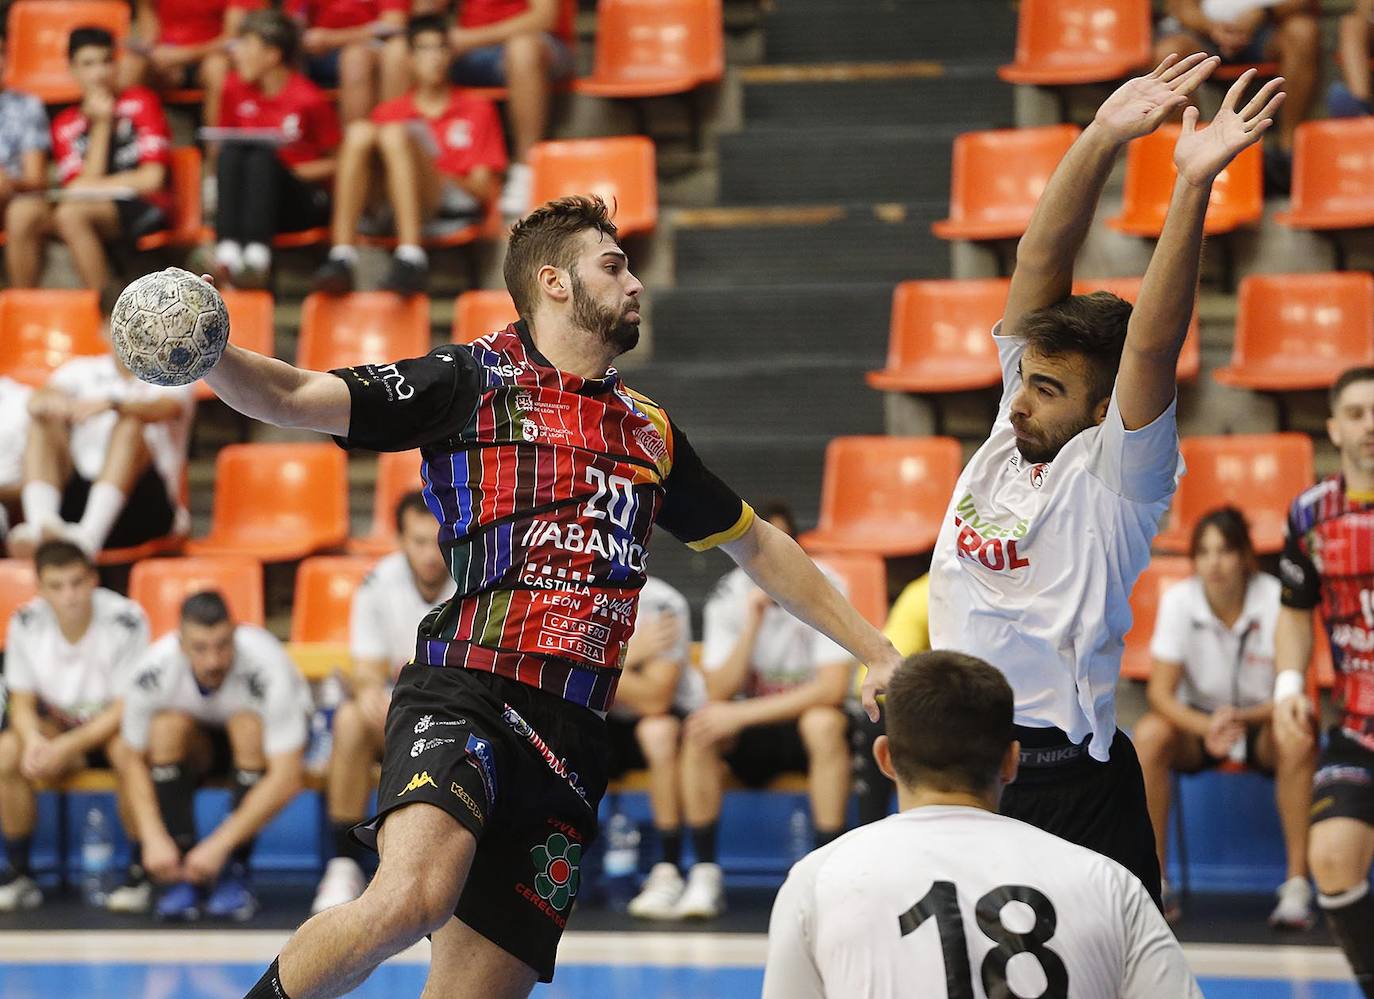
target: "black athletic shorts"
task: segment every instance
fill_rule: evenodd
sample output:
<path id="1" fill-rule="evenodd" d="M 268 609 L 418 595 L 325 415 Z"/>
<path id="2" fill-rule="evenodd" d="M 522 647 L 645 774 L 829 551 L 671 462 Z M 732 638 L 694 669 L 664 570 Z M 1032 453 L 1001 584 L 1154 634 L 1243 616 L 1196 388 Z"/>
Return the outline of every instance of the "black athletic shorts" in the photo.
<path id="1" fill-rule="evenodd" d="M 742 730 L 734 746 L 724 757 L 731 770 L 742 783 L 751 788 L 764 786 L 777 776 L 786 773 L 807 773 L 809 768 L 808 756 L 800 737 L 797 721 L 754 726 Z"/>
<path id="2" fill-rule="evenodd" d="M 579 889 L 581 858 L 597 835 L 597 808 L 606 788 L 608 759 L 605 723 L 596 713 L 533 687 L 473 670 L 410 664 L 401 670 L 387 716 L 377 816 L 353 829 L 360 842 L 375 850 L 377 829 L 390 811 L 417 802 L 436 805 L 471 831 L 478 841 L 475 859 L 453 915 L 537 972 L 542 982 L 552 981 L 558 942 Z"/>
<path id="3" fill-rule="evenodd" d="M 1273 775 L 1272 768 L 1262 766 L 1258 761 L 1258 739 L 1263 726 L 1255 724 L 1246 726 L 1245 744 L 1246 748 L 1245 767 L 1262 773 Z M 1229 757 L 1217 757 L 1208 752 L 1204 743 L 1201 749 L 1201 761 L 1198 766 L 1188 768 L 1176 767 L 1177 772 L 1185 774 L 1195 774 L 1216 768 L 1228 762 Z"/>
<path id="4" fill-rule="evenodd" d="M 1328 732 L 1326 743 L 1320 754 L 1313 781 L 1311 824 L 1334 818 L 1352 818 L 1374 827 L 1374 753 L 1349 736 L 1338 726 L 1333 726 Z"/>
<path id="5" fill-rule="evenodd" d="M 174 526 L 175 512 L 160 474 L 151 465 L 135 483 L 127 498 L 125 505 L 105 542 L 105 547 L 111 549 L 134 547 L 169 534 Z M 80 522 L 93 483 L 74 473 L 64 488 L 60 510 L 61 519 L 69 523 Z"/>
<path id="6" fill-rule="evenodd" d="M 639 745 L 635 732 L 640 718 L 609 715 L 605 719 L 609 757 L 607 775 L 610 780 L 616 780 L 632 770 L 642 770 L 647 768 L 647 762 Z"/>
<path id="7" fill-rule="evenodd" d="M 114 202 L 118 215 L 120 228 L 119 241 L 132 246 L 142 236 L 167 229 L 169 225 L 168 218 L 162 209 L 149 201 L 139 198 L 117 200 Z"/>

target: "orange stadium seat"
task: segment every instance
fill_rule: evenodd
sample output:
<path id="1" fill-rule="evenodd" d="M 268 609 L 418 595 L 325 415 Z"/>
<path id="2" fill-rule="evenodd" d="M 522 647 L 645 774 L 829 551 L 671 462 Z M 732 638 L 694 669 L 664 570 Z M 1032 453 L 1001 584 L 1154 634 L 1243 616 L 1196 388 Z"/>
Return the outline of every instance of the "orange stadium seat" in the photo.
<path id="1" fill-rule="evenodd" d="M 98 294 L 92 290 L 11 289 L 0 292 L 0 374 L 36 387 L 42 385 L 56 368 L 76 356 L 106 354 L 110 348 L 102 336 Z"/>
<path id="2" fill-rule="evenodd" d="M 1179 125 L 1165 125 L 1152 134 L 1131 142 L 1128 148 L 1121 214 L 1107 221 L 1112 228 L 1133 235 L 1157 238 L 1162 231 L 1177 173 L 1173 163 L 1173 151 L 1181 130 Z M 1213 186 L 1204 223 L 1204 232 L 1209 235 L 1221 234 L 1259 221 L 1263 213 L 1262 173 L 1263 169 L 1261 144 L 1256 144 L 1242 151 L 1217 178 Z"/>
<path id="3" fill-rule="evenodd" d="M 619 98 L 653 97 L 684 92 L 704 83 L 719 81 L 724 74 L 724 38 L 721 0 L 602 0 L 598 3 L 595 51 L 592 75 L 573 84 L 578 92 L 595 96 Z"/>
<path id="4" fill-rule="evenodd" d="M 259 443 L 228 445 L 218 453 L 210 535 L 189 542 L 188 551 L 194 555 L 244 554 L 266 562 L 290 561 L 343 545 L 348 535 L 348 499 L 347 462 L 344 452 L 332 444 Z"/>
<path id="5" fill-rule="evenodd" d="M 1374 276 L 1365 271 L 1321 274 L 1250 275 L 1241 280 L 1235 338 L 1230 365 L 1213 371 L 1213 378 L 1222 384 L 1264 391 L 1324 390 L 1349 366 L 1374 364 Z"/>
<path id="6" fill-rule="evenodd" d="M 925 393 L 952 392 L 989 388 L 1001 383 L 1001 369 L 991 331 L 1004 313 L 1010 281 L 1006 279 L 904 281 L 894 290 L 886 369 L 867 373 L 868 385 L 883 391 Z"/>
<path id="7" fill-rule="evenodd" d="M 460 294 L 455 302 L 452 336 L 452 343 L 468 343 L 488 333 L 501 330 L 519 318 L 518 314 L 508 292 L 504 290 L 472 290 Z"/>
<path id="8" fill-rule="evenodd" d="M 130 20 L 130 5 L 120 0 L 65 0 L 58 2 L 43 0 L 18 0 L 8 9 L 5 88 L 23 91 L 38 97 L 48 104 L 68 103 L 80 100 L 80 92 L 71 75 L 67 54 L 68 38 L 73 28 L 87 26 L 106 28 L 120 43 L 128 33 Z"/>
<path id="9" fill-rule="evenodd" d="M 316 292 L 307 296 L 303 306 L 296 364 L 303 368 L 321 371 L 370 363 L 384 363 L 426 354 L 430 347 L 429 298 L 424 295 L 404 297 L 389 292 L 359 292 L 346 295 L 328 295 Z"/>
<path id="10" fill-rule="evenodd" d="M 0 559 L 0 652 L 4 649 L 10 620 L 17 609 L 35 596 L 37 591 L 32 561 L 16 559 Z"/>
<path id="11" fill-rule="evenodd" d="M 571 194 L 597 194 L 615 209 L 614 220 L 622 236 L 651 232 L 656 227 L 658 216 L 657 180 L 654 143 L 645 136 L 624 136 L 604 139 L 579 139 L 539 142 L 531 150 L 529 161 L 533 176 L 531 203 L 538 204 Z"/>
<path id="12" fill-rule="evenodd" d="M 1374 118 L 1342 118 L 1302 123 L 1296 130 L 1293 154 L 1292 194 L 1289 210 L 1275 215 L 1276 221 L 1293 228 L 1323 230 L 1374 226 Z"/>
<path id="13" fill-rule="evenodd" d="M 1269 555 L 1282 549 L 1289 506 L 1296 495 L 1314 481 L 1314 458 L 1312 438 L 1302 433 L 1265 434 L 1193 437 L 1182 439 L 1180 448 L 1188 470 L 1181 480 L 1170 511 L 1167 526 L 1155 539 L 1155 550 L 1171 553 L 1186 552 L 1194 524 L 1207 512 L 1228 503 L 1241 509 L 1247 518 L 1256 552 Z"/>
<path id="14" fill-rule="evenodd" d="M 245 349 L 269 356 L 275 355 L 274 302 L 271 292 L 251 290 L 222 289 L 221 293 L 226 305 L 230 320 L 230 342 Z M 214 391 L 203 381 L 197 381 L 196 386 L 196 397 L 200 400 L 215 398 Z"/>
<path id="15" fill-rule="evenodd" d="M 1017 41 L 1014 61 L 999 68 L 998 75 L 1009 83 L 1058 86 L 1118 80 L 1151 63 L 1152 33 L 1150 0 L 1022 0 L 1019 8 Z"/>
<path id="16" fill-rule="evenodd" d="M 1078 126 L 1064 125 L 963 133 L 954 140 L 949 218 L 932 224 L 932 230 L 939 238 L 954 240 L 985 240 L 1015 238 L 1023 234 L 1037 202 L 1057 164 L 1080 133 Z"/>
<path id="17" fill-rule="evenodd" d="M 420 451 L 416 450 L 382 453 L 378 455 L 377 477 L 373 503 L 372 527 L 368 536 L 348 540 L 347 549 L 352 554 L 375 556 L 386 554 L 397 549 L 397 533 L 395 523 L 396 508 L 403 495 L 424 487 L 420 472 Z"/>
<path id="18" fill-rule="evenodd" d="M 882 557 L 870 554 L 852 554 L 828 553 L 817 557 L 817 563 L 832 571 L 845 582 L 849 602 L 868 621 L 879 629 L 884 627 L 888 613 L 886 570 Z"/>
<path id="19" fill-rule="evenodd" d="M 360 556 L 316 556 L 304 560 L 299 567 L 296 580 L 290 639 L 294 643 L 347 643 L 349 639 L 349 618 L 353 594 L 376 563 L 376 558 Z"/>
<path id="20" fill-rule="evenodd" d="M 1176 378 L 1182 382 L 1190 382 L 1196 378 L 1201 368 L 1201 341 L 1199 317 L 1195 307 L 1176 366 Z M 1138 300 L 1142 279 L 1138 277 L 1118 277 L 1114 278 L 1084 278 L 1075 280 L 1072 287 L 1073 294 L 1078 295 L 1100 290 L 1108 291 L 1133 304 Z"/>
<path id="21" fill-rule="evenodd" d="M 819 525 L 800 539 L 805 547 L 816 552 L 866 553 L 887 556 L 912 555 L 932 549 L 963 462 L 959 441 L 945 437 L 908 437 L 856 436 L 835 438 L 826 448 Z"/>
<path id="22" fill-rule="evenodd" d="M 257 560 L 243 555 L 227 554 L 213 557 L 155 558 L 135 563 L 129 578 L 129 596 L 143 607 L 149 618 L 151 634 L 154 640 L 178 627 L 181 604 L 189 595 L 207 590 L 217 590 L 223 595 L 236 622 L 261 625 L 265 622 L 262 565 Z"/>
<path id="23" fill-rule="evenodd" d="M 190 248 L 201 243 L 203 230 L 202 203 L 202 156 L 197 147 L 179 147 L 171 150 L 170 181 L 172 200 L 169 229 L 142 236 L 137 243 L 137 249 L 147 251 L 167 247 Z"/>
<path id="24" fill-rule="evenodd" d="M 1190 558 L 1183 556 L 1166 556 L 1155 556 L 1137 581 L 1131 593 L 1132 626 L 1124 637 L 1124 648 L 1121 665 L 1121 675 L 1127 679 L 1145 681 L 1149 679 L 1152 663 L 1150 645 L 1154 629 L 1159 600 L 1166 589 L 1194 574 Z"/>

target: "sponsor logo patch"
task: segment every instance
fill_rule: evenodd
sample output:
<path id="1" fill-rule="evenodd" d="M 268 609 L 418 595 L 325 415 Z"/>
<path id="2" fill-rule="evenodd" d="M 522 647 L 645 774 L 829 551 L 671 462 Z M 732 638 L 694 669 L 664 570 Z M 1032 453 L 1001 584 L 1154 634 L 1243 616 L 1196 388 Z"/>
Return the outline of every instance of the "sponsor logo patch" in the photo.
<path id="1" fill-rule="evenodd" d="M 466 744 L 467 762 L 476 768 L 481 776 L 489 807 L 494 806 L 497 799 L 497 784 L 495 763 L 490 742 L 470 733 Z"/>
<path id="2" fill-rule="evenodd" d="M 450 790 L 471 812 L 477 820 L 479 824 L 485 825 L 485 820 L 482 810 L 463 787 L 455 781 L 451 783 Z"/>
<path id="3" fill-rule="evenodd" d="M 432 787 L 438 790 L 437 785 L 431 777 L 426 771 L 421 771 L 413 775 L 406 787 L 396 795 L 399 797 L 414 791 L 427 784 Z"/>
<path id="4" fill-rule="evenodd" d="M 417 722 L 414 728 L 414 734 L 419 735 L 427 731 L 432 727 L 445 726 L 459 726 L 466 725 L 468 721 L 464 718 L 460 718 L 451 720 L 434 720 L 433 714 L 426 714 Z"/>
<path id="5" fill-rule="evenodd" d="M 587 798 L 586 788 L 580 783 L 579 774 L 569 770 L 565 759 L 559 757 L 525 719 L 511 705 L 505 704 L 503 708 L 503 718 L 518 736 L 526 740 L 545 761 L 554 774 L 567 782 L 570 787 L 585 803 Z"/>
<path id="6" fill-rule="evenodd" d="M 546 841 L 531 848 L 531 857 L 535 868 L 534 889 L 537 895 L 561 914 L 577 894 L 580 884 L 580 864 L 582 849 L 580 844 L 570 842 L 566 836 L 556 831 Z"/>
<path id="7" fill-rule="evenodd" d="M 417 739 L 411 747 L 410 756 L 414 758 L 435 747 L 441 745 L 454 743 L 458 740 L 450 738 L 434 738 L 430 739 Z"/>

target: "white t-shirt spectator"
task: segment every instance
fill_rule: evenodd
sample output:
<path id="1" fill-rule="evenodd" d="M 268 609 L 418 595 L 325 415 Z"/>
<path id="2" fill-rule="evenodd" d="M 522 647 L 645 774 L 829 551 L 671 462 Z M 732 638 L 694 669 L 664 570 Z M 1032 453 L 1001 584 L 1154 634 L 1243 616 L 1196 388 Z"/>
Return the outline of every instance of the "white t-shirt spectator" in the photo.
<path id="1" fill-rule="evenodd" d="M 973 807 L 929 806 L 909 810 L 852 831 L 796 863 L 778 895 L 772 912 L 763 999 L 907 999 L 914 996 L 1064 996 L 1075 999 L 1202 999 L 1179 944 L 1139 880 L 1114 861 L 1016 820 Z"/>
<path id="2" fill-rule="evenodd" d="M 398 551 L 381 559 L 360 585 L 354 596 L 350 614 L 350 654 L 354 659 L 385 660 L 391 664 L 393 683 L 400 669 L 414 659 L 418 626 L 434 605 L 444 602 L 453 595 L 457 585 L 448 577 L 438 599 L 431 604 L 421 595 L 404 554 Z"/>
<path id="3" fill-rule="evenodd" d="M 676 619 L 679 631 L 679 640 L 673 648 L 664 653 L 664 657 L 680 664 L 679 678 L 673 696 L 672 706 L 677 712 L 689 713 L 706 702 L 704 678 L 690 663 L 691 624 L 689 603 L 680 592 L 658 577 L 647 576 L 640 593 L 636 621 L 636 633 L 641 626 L 665 614 Z M 612 717 L 624 719 L 637 718 L 637 713 L 628 705 L 617 703 L 609 710 Z"/>
<path id="4" fill-rule="evenodd" d="M 22 482 L 22 459 L 25 448 L 29 424 L 28 405 L 32 392 L 30 387 L 7 377 L 0 376 L 0 487 L 17 486 Z"/>
<path id="5" fill-rule="evenodd" d="M 1019 366 L 1026 342 L 1020 337 L 1001 336 L 994 329 L 1005 387 L 991 435 L 961 473 L 936 544 L 931 567 L 930 626 L 932 648 L 957 650 L 982 658 L 1004 672 L 1015 694 L 1015 723 L 1030 727 L 1058 727 L 1076 744 L 1091 734 L 1090 755 L 1105 762 L 1116 727 L 1114 697 L 1125 635 L 1131 624 L 1129 593 L 1149 560 L 1151 544 L 1183 469 L 1178 449 L 1175 402 L 1148 427 L 1126 431 L 1113 393 L 1104 422 L 1073 437 L 1050 464 L 1023 461 L 1010 420 L 1010 406 L 1021 385 Z"/>
<path id="6" fill-rule="evenodd" d="M 42 708 L 64 726 L 78 726 L 101 712 L 119 696 L 129 674 L 149 645 L 149 622 L 140 605 L 108 589 L 96 588 L 93 593 L 93 616 L 85 634 L 75 644 L 66 641 L 51 606 L 39 596 L 17 609 L 11 620 L 5 653 L 5 680 L 10 690 L 34 694 Z"/>
<path id="7" fill-rule="evenodd" d="M 135 668 L 126 689 L 121 735 L 134 750 L 145 751 L 152 717 L 160 711 L 184 712 L 201 723 L 221 727 L 233 716 L 246 711 L 258 714 L 262 720 L 265 752 L 268 757 L 304 748 L 306 742 L 311 704 L 307 685 L 279 641 L 265 629 L 240 623 L 234 631 L 234 663 L 219 689 L 203 693 L 181 648 L 178 632 L 172 632 L 153 644 Z"/>
<path id="8" fill-rule="evenodd" d="M 1271 698 L 1275 668 L 1275 630 L 1280 607 L 1281 584 L 1272 576 L 1258 571 L 1249 580 L 1241 615 L 1229 630 L 1214 614 L 1206 598 L 1202 582 L 1195 576 L 1169 587 L 1161 597 L 1150 648 L 1154 659 L 1183 666 L 1179 698 L 1195 709 L 1210 712 L 1227 705 L 1244 708 L 1264 703 Z"/>
<path id="9" fill-rule="evenodd" d="M 819 667 L 835 663 L 852 661 L 850 654 L 833 640 L 795 618 L 775 604 L 766 611 L 757 634 L 750 666 L 750 675 L 743 692 L 743 696 L 762 696 L 792 689 L 813 679 Z M 704 609 L 702 667 L 708 671 L 720 669 L 744 633 L 748 613 L 748 598 L 757 588 L 741 568 L 737 568 L 724 576 L 712 591 Z M 821 566 L 821 570 L 842 594 L 848 591 L 842 579 Z"/>

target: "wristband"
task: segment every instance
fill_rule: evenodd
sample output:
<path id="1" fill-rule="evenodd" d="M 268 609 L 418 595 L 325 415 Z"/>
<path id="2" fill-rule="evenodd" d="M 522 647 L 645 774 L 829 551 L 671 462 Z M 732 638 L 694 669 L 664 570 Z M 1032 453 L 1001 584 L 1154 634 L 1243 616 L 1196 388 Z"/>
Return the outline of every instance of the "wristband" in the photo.
<path id="1" fill-rule="evenodd" d="M 1276 704 L 1290 697 L 1304 695 L 1305 678 L 1302 672 L 1294 669 L 1286 669 L 1279 672 L 1276 677 L 1274 686 L 1273 699 Z"/>

